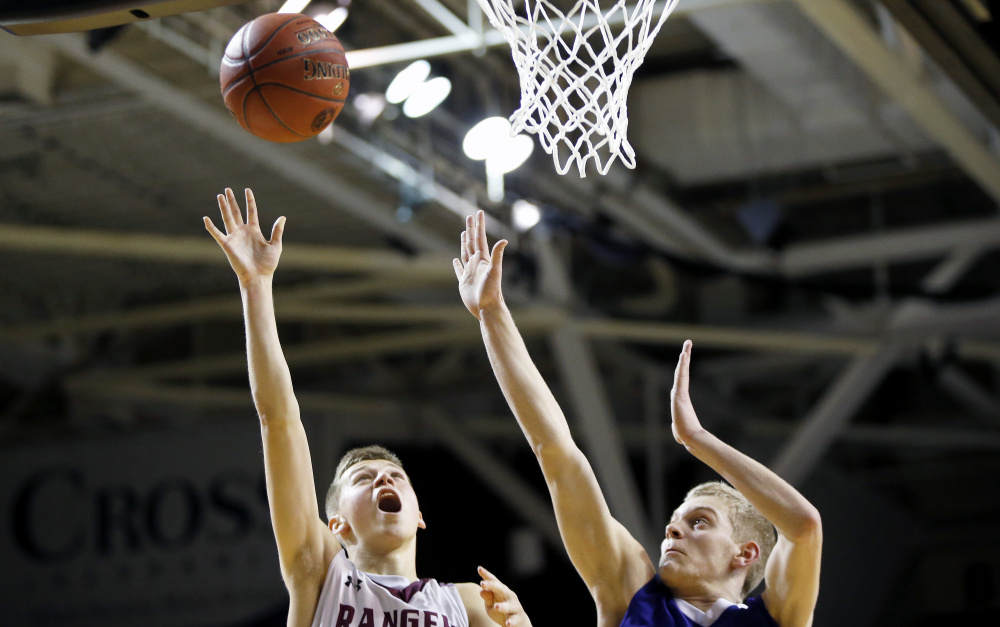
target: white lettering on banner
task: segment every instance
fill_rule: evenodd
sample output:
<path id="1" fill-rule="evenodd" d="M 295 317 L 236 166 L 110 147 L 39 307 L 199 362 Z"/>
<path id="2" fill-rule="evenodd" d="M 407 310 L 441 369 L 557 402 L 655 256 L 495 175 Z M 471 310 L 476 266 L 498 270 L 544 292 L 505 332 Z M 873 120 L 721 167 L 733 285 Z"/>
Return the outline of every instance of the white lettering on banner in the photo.
<path id="1" fill-rule="evenodd" d="M 24 447 L 6 447 L 0 455 L 0 564 L 0 606 L 4 624 L 75 626 L 98 623 L 109 627 L 142 624 L 146 627 L 234 622 L 281 608 L 288 600 L 280 576 L 264 487 L 259 428 L 252 422 L 182 433 L 172 432 Z"/>

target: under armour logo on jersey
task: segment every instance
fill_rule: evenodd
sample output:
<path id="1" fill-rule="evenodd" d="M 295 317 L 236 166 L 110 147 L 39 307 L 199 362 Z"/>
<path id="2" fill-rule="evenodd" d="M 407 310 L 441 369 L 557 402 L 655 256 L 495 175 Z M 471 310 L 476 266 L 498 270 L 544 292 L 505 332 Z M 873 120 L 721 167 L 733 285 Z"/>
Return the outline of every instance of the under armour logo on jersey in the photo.
<path id="1" fill-rule="evenodd" d="M 353 579 L 349 574 L 346 579 L 345 586 L 350 587 L 354 587 L 359 592 L 361 585 L 361 578 Z"/>

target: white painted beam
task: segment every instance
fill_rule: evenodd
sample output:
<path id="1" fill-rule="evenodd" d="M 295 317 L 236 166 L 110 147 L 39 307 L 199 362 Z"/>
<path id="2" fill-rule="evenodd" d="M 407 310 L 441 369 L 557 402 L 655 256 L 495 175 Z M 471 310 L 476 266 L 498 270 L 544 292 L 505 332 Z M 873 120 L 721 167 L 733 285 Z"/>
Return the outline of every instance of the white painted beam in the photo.
<path id="1" fill-rule="evenodd" d="M 820 462 L 823 456 L 856 412 L 877 388 L 885 375 L 897 361 L 901 351 L 899 347 L 888 345 L 855 357 L 842 372 L 800 424 L 791 439 L 779 453 L 770 467 L 792 485 L 801 485 Z"/>
<path id="2" fill-rule="evenodd" d="M 974 415 L 988 420 L 990 425 L 997 425 L 1000 418 L 1000 401 L 955 365 L 949 365 L 942 369 L 938 376 L 938 384 L 956 399 Z"/>
<path id="3" fill-rule="evenodd" d="M 198 237 L 129 232 L 22 225 L 13 223 L 0 223 L 0 250 L 79 255 L 105 258 L 130 259 L 168 263 L 223 265 L 227 263 L 224 253 L 208 234 Z M 281 260 L 281 268 L 337 273 L 355 272 L 399 273 L 417 281 L 423 278 L 430 280 L 440 279 L 449 275 L 454 279 L 449 256 L 445 254 L 429 254 L 416 258 L 381 249 L 290 244 L 284 247 Z"/>
<path id="4" fill-rule="evenodd" d="M 889 48 L 856 6 L 847 0 L 794 0 L 804 13 L 890 98 L 906 111 L 917 124 L 933 139 L 995 200 L 1000 201 L 1000 160 L 964 124 L 942 101 L 905 60 Z"/>
<path id="5" fill-rule="evenodd" d="M 62 318 L 0 328 L 0 344 L 7 342 L 23 342 L 41 338 L 114 330 L 118 332 L 143 328 L 156 328 L 182 323 L 213 319 L 242 319 L 242 307 L 236 291 L 229 295 L 175 303 L 162 304 L 106 313 Z M 404 276 L 382 277 L 281 289 L 275 291 L 274 297 L 278 305 L 277 316 L 279 321 L 294 320 L 294 308 L 297 304 L 315 299 L 358 298 L 413 287 L 416 280 Z M 451 286 L 454 277 L 448 277 L 447 284 Z"/>
<path id="6" fill-rule="evenodd" d="M 787 247 L 782 255 L 781 268 L 786 276 L 794 278 L 867 266 L 873 264 L 917 261 L 949 254 L 956 250 L 966 250 L 971 248 L 986 249 L 1000 247 L 1000 220 L 995 219 L 953 221 L 946 224 L 908 228 L 879 233 L 875 233 L 796 244 Z"/>
<path id="7" fill-rule="evenodd" d="M 310 160 L 299 156 L 291 149 L 256 138 L 242 129 L 219 107 L 213 107 L 161 79 L 134 63 L 110 51 L 94 54 L 88 50 L 82 37 L 74 35 L 58 35 L 38 38 L 64 55 L 182 120 L 251 160 L 287 179 L 292 183 L 328 201 L 336 200 L 335 207 L 350 214 L 386 234 L 398 238 L 419 250 L 442 250 L 451 248 L 450 243 L 418 225 L 400 223 L 395 216 L 395 206 L 389 207 L 385 201 L 362 189 L 346 178 L 318 166 Z"/>
<path id="8" fill-rule="evenodd" d="M 657 535 L 650 532 L 640 498 L 640 493 L 629 466 L 625 448 L 615 421 L 594 356 L 583 335 L 573 324 L 562 326 L 551 335 L 551 344 L 573 412 L 581 431 L 581 438 L 589 460 L 593 466 L 612 513 L 648 551 L 658 547 Z"/>

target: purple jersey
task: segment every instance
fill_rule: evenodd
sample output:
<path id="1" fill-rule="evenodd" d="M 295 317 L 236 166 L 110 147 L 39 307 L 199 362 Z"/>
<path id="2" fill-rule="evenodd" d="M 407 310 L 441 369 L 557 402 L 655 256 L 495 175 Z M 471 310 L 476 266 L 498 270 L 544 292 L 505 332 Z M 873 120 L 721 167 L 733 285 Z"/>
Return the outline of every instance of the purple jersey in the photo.
<path id="1" fill-rule="evenodd" d="M 678 606 L 670 591 L 656 575 L 652 580 L 642 587 L 633 597 L 622 621 L 620 627 L 698 627 L 698 624 L 687 617 Z M 712 623 L 712 627 L 778 627 L 776 622 L 767 611 L 762 600 L 758 598 L 750 598 L 745 601 L 747 607 L 730 606 Z"/>

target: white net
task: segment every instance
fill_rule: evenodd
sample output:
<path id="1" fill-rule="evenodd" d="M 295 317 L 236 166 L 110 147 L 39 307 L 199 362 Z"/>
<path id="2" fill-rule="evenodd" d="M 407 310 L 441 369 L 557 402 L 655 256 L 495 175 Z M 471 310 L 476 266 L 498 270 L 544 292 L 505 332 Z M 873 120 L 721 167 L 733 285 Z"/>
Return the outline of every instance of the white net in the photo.
<path id="1" fill-rule="evenodd" d="M 575 164 L 585 178 L 587 162 L 592 159 L 600 174 L 606 174 L 617 157 L 628 168 L 635 168 L 635 153 L 627 139 L 627 96 L 634 72 L 639 66 L 659 29 L 679 0 L 634 0 L 630 3 L 619 0 L 606 10 L 602 10 L 598 0 L 579 0 L 565 12 L 548 0 L 522 0 L 498 0 L 477 0 L 487 16 L 511 46 L 513 58 L 520 76 L 521 106 L 510 118 L 512 135 L 522 131 L 536 134 L 544 150 L 552 155 L 559 174 L 564 174 Z M 654 24 L 654 8 L 663 7 Z"/>

